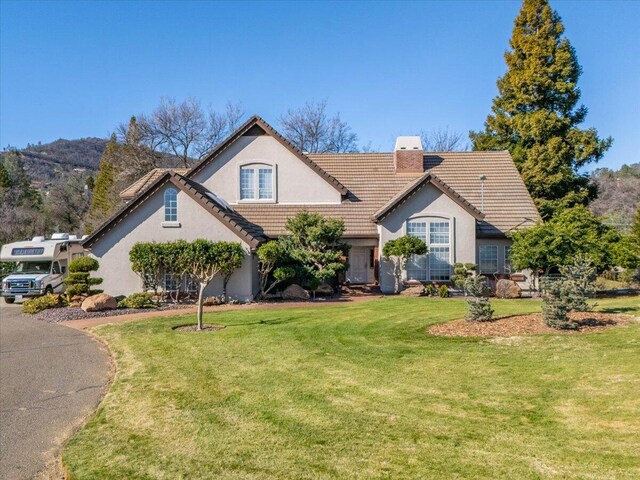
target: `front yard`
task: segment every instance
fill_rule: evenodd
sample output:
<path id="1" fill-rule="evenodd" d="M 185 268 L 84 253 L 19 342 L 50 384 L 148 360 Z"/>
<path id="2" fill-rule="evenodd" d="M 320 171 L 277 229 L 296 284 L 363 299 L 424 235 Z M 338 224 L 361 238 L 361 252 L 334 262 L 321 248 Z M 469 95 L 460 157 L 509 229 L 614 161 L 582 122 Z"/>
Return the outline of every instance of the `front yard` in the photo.
<path id="1" fill-rule="evenodd" d="M 62 457 L 72 479 L 206 479 L 551 478 L 640 478 L 640 323 L 589 334 L 521 336 L 505 339 L 436 337 L 426 333 L 427 326 L 464 317 L 465 302 L 458 300 L 395 297 L 347 305 L 286 309 L 251 309 L 207 314 L 204 323 L 227 325 L 224 331 L 195 333 L 173 331 L 170 327 L 194 322 L 194 317 L 174 317 L 98 327 L 93 330 L 111 347 L 118 369 L 114 384 L 94 418 L 69 442 Z M 497 316 L 538 311 L 541 305 L 534 300 L 494 301 Z M 639 297 L 598 300 L 598 309 L 640 315 Z"/>

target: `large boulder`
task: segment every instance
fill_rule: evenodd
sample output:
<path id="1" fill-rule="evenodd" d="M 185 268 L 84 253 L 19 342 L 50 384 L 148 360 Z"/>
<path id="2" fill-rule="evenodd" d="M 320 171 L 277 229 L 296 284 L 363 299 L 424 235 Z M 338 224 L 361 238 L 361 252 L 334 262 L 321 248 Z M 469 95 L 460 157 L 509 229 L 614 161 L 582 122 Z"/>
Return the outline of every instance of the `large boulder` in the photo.
<path id="1" fill-rule="evenodd" d="M 285 300 L 308 300 L 310 297 L 309 293 L 300 286 L 296 284 L 292 284 L 285 289 L 282 293 L 282 298 Z"/>
<path id="2" fill-rule="evenodd" d="M 509 299 L 512 298 L 520 298 L 522 295 L 522 289 L 515 281 L 506 279 L 501 279 L 497 281 L 495 289 L 495 294 L 497 298 Z"/>
<path id="3" fill-rule="evenodd" d="M 81 309 L 86 312 L 92 312 L 116 309 L 117 305 L 117 300 L 113 297 L 106 294 L 102 293 L 87 297 L 81 304 Z"/>
<path id="4" fill-rule="evenodd" d="M 424 286 L 421 284 L 417 285 L 410 285 L 405 287 L 400 293 L 400 295 L 404 296 L 413 297 L 419 297 L 423 295 L 425 290 Z"/>

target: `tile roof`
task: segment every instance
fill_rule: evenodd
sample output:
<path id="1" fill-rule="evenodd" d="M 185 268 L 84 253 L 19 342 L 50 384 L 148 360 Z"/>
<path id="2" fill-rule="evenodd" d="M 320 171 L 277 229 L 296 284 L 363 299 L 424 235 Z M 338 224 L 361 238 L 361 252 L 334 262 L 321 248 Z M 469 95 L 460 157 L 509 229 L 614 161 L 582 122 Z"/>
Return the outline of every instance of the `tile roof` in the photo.
<path id="1" fill-rule="evenodd" d="M 165 173 L 171 171 L 183 175 L 188 171 L 188 169 L 174 168 L 154 168 L 146 174 L 141 177 L 132 184 L 122 191 L 119 195 L 121 199 L 128 201 L 132 199 L 163 175 Z"/>
<path id="2" fill-rule="evenodd" d="M 347 193 L 348 189 L 335 178 L 324 170 L 317 164 L 311 160 L 309 156 L 304 153 L 278 132 L 274 128 L 258 115 L 254 115 L 241 126 L 204 158 L 193 166 L 185 175 L 191 177 L 205 166 L 216 159 L 219 155 L 236 141 L 240 137 L 244 135 L 255 135 L 257 131 L 270 135 L 283 145 L 287 149 L 306 164 L 310 168 L 320 175 L 320 177 L 341 193 L 343 195 Z"/>
<path id="3" fill-rule="evenodd" d="M 200 184 L 172 171 L 168 170 L 158 176 L 141 191 L 135 198 L 117 211 L 105 222 L 96 229 L 93 233 L 83 240 L 82 244 L 85 248 L 89 248 L 106 233 L 116 226 L 133 211 L 160 188 L 167 183 L 171 183 L 188 195 L 231 230 L 241 239 L 254 248 L 266 239 L 261 228 L 248 221 L 235 211 L 209 195 L 210 191 Z"/>
<path id="4" fill-rule="evenodd" d="M 395 174 L 394 169 L 394 154 L 389 153 L 318 154 L 308 154 L 309 158 L 348 188 L 349 192 L 341 204 L 328 205 L 243 204 L 234 206 L 235 210 L 249 221 L 261 226 L 265 235 L 273 237 L 286 233 L 285 227 L 286 219 L 303 209 L 344 219 L 347 237 L 374 237 L 378 235 L 377 228 L 371 217 L 393 199 L 425 175 L 421 173 L 407 174 Z M 459 195 L 474 209 L 482 211 L 485 219 L 478 221 L 478 236 L 501 236 L 513 229 L 535 223 L 540 217 L 508 152 L 503 151 L 424 153 L 424 167 Z M 480 175 L 485 175 L 483 203 Z"/>

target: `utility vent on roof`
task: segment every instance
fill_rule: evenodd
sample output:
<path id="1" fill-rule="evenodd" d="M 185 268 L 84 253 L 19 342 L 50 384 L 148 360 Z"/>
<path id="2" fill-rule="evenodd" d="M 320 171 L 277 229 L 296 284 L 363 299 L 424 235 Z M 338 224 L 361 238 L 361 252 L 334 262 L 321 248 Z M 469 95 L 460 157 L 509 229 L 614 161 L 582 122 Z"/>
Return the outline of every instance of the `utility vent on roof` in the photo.
<path id="1" fill-rule="evenodd" d="M 423 149 L 420 136 L 401 136 L 397 138 L 394 153 L 395 169 L 396 173 L 419 173 L 423 172 Z"/>

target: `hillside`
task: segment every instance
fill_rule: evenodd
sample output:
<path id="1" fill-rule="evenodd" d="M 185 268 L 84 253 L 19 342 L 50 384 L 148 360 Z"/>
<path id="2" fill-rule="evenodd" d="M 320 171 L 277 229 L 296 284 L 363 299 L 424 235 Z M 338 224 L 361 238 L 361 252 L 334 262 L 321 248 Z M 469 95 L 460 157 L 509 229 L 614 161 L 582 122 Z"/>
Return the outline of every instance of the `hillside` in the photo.
<path id="1" fill-rule="evenodd" d="M 46 184 L 52 182 L 61 173 L 70 172 L 76 169 L 83 169 L 91 173 L 97 171 L 99 162 L 108 140 L 100 138 L 81 138 L 83 139 L 70 140 L 60 139 L 50 143 L 37 145 L 30 145 L 19 152 L 22 157 L 25 167 L 31 176 L 33 181 L 39 184 Z M 0 159 L 5 155 L 1 152 Z"/>
<path id="2" fill-rule="evenodd" d="M 640 207 L 640 162 L 629 165 L 624 165 L 618 170 L 603 168 L 595 170 L 591 176 L 591 181 L 598 186 L 598 198 L 590 204 L 591 210 L 598 215 L 604 217 L 607 223 L 623 231 L 627 230 L 635 214 L 636 209 Z"/>

